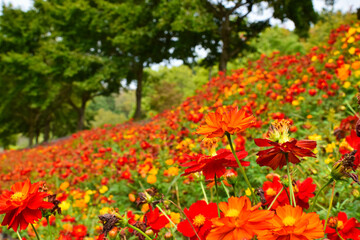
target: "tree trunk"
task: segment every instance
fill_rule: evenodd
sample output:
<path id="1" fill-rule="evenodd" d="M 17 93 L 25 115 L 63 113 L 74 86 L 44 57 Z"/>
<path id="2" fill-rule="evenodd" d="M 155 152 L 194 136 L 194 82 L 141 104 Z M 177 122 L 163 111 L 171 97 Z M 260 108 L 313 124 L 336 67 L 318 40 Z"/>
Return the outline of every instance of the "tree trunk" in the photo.
<path id="1" fill-rule="evenodd" d="M 81 106 L 78 110 L 78 117 L 77 130 L 82 130 L 84 129 L 85 115 L 86 102 L 88 101 L 88 98 L 83 96 Z"/>
<path id="2" fill-rule="evenodd" d="M 139 63 L 139 68 L 138 66 L 136 74 L 137 78 L 137 82 L 136 95 L 136 108 L 134 116 L 134 119 L 138 120 L 141 119 L 142 115 L 141 108 L 142 90 L 143 78 L 143 63 Z"/>
<path id="3" fill-rule="evenodd" d="M 44 128 L 44 133 L 43 131 L 44 137 L 44 138 L 43 142 L 46 143 L 49 141 L 50 137 L 50 120 L 48 119 Z"/>
<path id="4" fill-rule="evenodd" d="M 40 132 L 37 128 L 36 133 L 35 144 L 38 145 L 39 143 L 39 138 Z"/>
<path id="5" fill-rule="evenodd" d="M 226 76 L 227 64 L 227 63 L 230 57 L 229 54 L 230 40 L 230 36 L 231 32 L 229 16 L 225 16 L 225 20 L 222 22 L 220 31 L 222 43 L 223 44 L 222 49 L 222 51 L 220 57 L 219 67 L 219 71 L 223 71 L 225 74 Z"/>
<path id="6" fill-rule="evenodd" d="M 29 147 L 32 147 L 33 145 L 34 132 L 34 128 L 33 125 L 30 125 L 29 132 L 29 137 L 28 135 L 29 141 Z"/>
<path id="7" fill-rule="evenodd" d="M 227 53 L 224 49 L 223 47 L 223 49 L 220 57 L 219 70 L 220 71 L 224 72 L 226 76 L 227 63 L 228 59 L 227 61 L 228 57 L 227 59 Z"/>

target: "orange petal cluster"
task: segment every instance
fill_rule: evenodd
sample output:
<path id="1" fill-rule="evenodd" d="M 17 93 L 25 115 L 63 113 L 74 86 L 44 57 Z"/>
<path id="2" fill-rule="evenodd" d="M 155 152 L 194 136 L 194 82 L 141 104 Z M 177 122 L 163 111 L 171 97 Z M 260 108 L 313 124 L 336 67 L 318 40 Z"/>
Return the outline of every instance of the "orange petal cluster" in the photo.
<path id="1" fill-rule="evenodd" d="M 205 118 L 206 124 L 200 126 L 197 130 L 197 134 L 205 135 L 207 138 L 222 137 L 224 136 L 226 132 L 227 132 L 233 135 L 234 134 L 242 132 L 253 125 L 255 121 L 254 116 L 248 114 L 242 109 L 239 110 L 238 107 L 233 107 L 222 107 L 217 109 L 215 113 L 209 113 Z"/>
<path id="2" fill-rule="evenodd" d="M 233 197 L 229 198 L 228 203 L 222 202 L 218 205 L 223 214 L 223 217 L 213 219 L 213 228 L 209 234 L 206 240 L 222 240 L 245 239 L 252 239 L 256 235 L 261 235 L 268 230 L 273 228 L 273 224 L 269 221 L 273 218 L 274 214 L 273 212 L 266 210 L 257 210 L 262 204 L 258 204 L 252 207 L 249 198 L 245 196 L 239 197 L 241 198 Z"/>
<path id="3" fill-rule="evenodd" d="M 276 209 L 276 215 L 271 221 L 274 227 L 275 228 L 267 232 L 262 232 L 262 234 L 258 236 L 258 240 L 285 240 L 289 239 L 294 240 L 307 240 L 318 239 L 324 237 L 323 225 L 320 220 L 318 214 L 314 213 L 304 213 L 301 207 L 293 207 L 289 205 L 281 206 Z"/>

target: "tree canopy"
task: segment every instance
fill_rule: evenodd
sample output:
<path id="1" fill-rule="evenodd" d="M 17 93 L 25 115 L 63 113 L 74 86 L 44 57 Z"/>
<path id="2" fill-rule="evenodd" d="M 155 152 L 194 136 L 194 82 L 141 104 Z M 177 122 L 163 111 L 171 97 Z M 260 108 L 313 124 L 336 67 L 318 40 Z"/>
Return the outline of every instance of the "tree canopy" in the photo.
<path id="1" fill-rule="evenodd" d="M 262 30 L 269 26 L 269 19 L 251 22 L 248 17 L 260 3 L 274 9 L 274 17 L 282 20 L 287 19 L 294 21 L 297 34 L 301 37 L 306 37 L 310 24 L 317 19 L 311 0 L 298 1 L 294 0 L 235 0 L 231 1 L 219 0 L 215 1 L 209 0 L 156 0 L 152 1 L 138 0 L 35 0 L 32 10 L 25 11 L 4 5 L 0 19 L 0 86 L 0 139 L 5 142 L 15 134 L 23 134 L 28 137 L 30 146 L 38 142 L 41 134 L 44 141 L 86 128 L 86 107 L 91 100 L 98 96 L 107 96 L 118 93 L 132 83 L 136 82 L 136 107 L 133 118 L 138 119 L 143 117 L 141 105 L 144 85 L 148 78 L 144 76 L 144 69 L 156 64 L 173 59 L 179 59 L 192 68 L 197 64 L 195 49 L 200 46 L 209 53 L 201 62 L 204 66 L 211 67 L 218 64 L 221 71 L 226 71 L 228 62 L 237 57 L 242 52 L 253 48 L 250 40 L 256 38 Z M 171 80 L 167 80 L 164 87 L 154 86 L 152 91 L 157 92 L 167 88 L 176 91 Z M 160 102 L 166 100 L 154 97 L 152 105 L 161 110 Z"/>

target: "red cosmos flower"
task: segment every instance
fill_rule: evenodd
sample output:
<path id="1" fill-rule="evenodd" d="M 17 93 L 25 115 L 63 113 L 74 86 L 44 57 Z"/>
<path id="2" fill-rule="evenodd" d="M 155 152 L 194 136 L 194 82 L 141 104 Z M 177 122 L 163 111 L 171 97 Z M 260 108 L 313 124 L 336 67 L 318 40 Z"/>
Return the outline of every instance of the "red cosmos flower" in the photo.
<path id="1" fill-rule="evenodd" d="M 360 161 L 360 136 L 359 138 L 354 130 L 351 130 L 351 132 L 350 136 L 347 136 L 346 139 L 347 143 L 355 150 L 357 150 L 356 154 L 355 155 L 355 159 L 353 163 L 353 169 L 355 170 L 359 167 Z"/>
<path id="2" fill-rule="evenodd" d="M 150 210 L 146 213 L 144 217 L 144 221 L 148 227 L 149 226 L 155 232 L 153 233 L 158 233 L 161 229 L 165 227 L 165 225 L 169 223 L 169 221 L 164 215 L 160 215 L 159 210 L 158 208 L 155 208 L 154 211 L 150 205 Z"/>
<path id="3" fill-rule="evenodd" d="M 314 193 L 316 189 L 316 184 L 313 184 L 313 179 L 310 177 L 306 179 L 303 182 L 297 181 L 294 187 L 295 198 L 297 205 L 298 205 L 303 208 L 308 209 L 309 207 L 309 199 L 314 197 L 315 195 Z"/>
<path id="4" fill-rule="evenodd" d="M 265 205 L 269 206 L 273 201 L 278 193 L 280 192 L 283 187 L 283 186 L 278 176 L 274 176 L 273 180 L 264 182 L 263 186 L 264 194 L 266 201 Z M 287 196 L 285 191 L 282 191 L 282 192 L 273 204 L 271 208 L 271 209 L 275 210 L 278 206 L 283 206 L 287 204 L 289 204 L 289 200 Z"/>
<path id="5" fill-rule="evenodd" d="M 350 218 L 349 220 L 345 212 L 339 212 L 338 216 L 337 217 L 333 217 L 329 219 L 325 232 L 327 234 L 327 238 L 331 240 L 341 240 L 336 231 L 337 230 L 340 235 L 341 235 L 342 239 L 346 239 L 359 240 L 360 238 L 360 223 L 354 218 Z"/>
<path id="6" fill-rule="evenodd" d="M 71 234 L 75 237 L 80 238 L 82 238 L 86 236 L 87 232 L 87 227 L 81 224 L 82 225 L 77 225 L 73 227 L 73 230 Z"/>
<path id="7" fill-rule="evenodd" d="M 51 209 L 53 206 L 53 204 L 42 200 L 46 197 L 50 195 L 46 193 L 38 191 L 43 182 L 40 182 L 32 184 L 28 178 L 26 181 L 16 183 L 11 187 L 11 191 L 4 191 L 0 198 L 0 214 L 6 214 L 2 222 L 2 226 L 8 225 L 8 229 L 12 228 L 16 232 L 20 224 L 20 230 L 26 229 L 29 223 L 34 223 L 43 217 L 40 209 Z"/>
<path id="8" fill-rule="evenodd" d="M 230 107 L 221 107 L 217 109 L 215 113 L 209 113 L 205 118 L 206 124 L 199 127 L 196 133 L 199 134 L 204 135 L 208 138 L 219 137 L 223 137 L 226 132 L 233 134 L 243 132 L 248 128 L 252 126 L 254 122 L 255 118 L 251 115 L 246 114 L 246 112 L 242 109 L 239 110 L 238 107 L 228 106 Z"/>
<path id="9" fill-rule="evenodd" d="M 194 240 L 198 239 L 196 233 L 200 238 L 201 240 L 205 240 L 211 229 L 212 224 L 211 219 L 218 216 L 217 210 L 217 206 L 215 203 L 211 203 L 207 204 L 204 200 L 199 200 L 191 205 L 189 209 L 184 208 L 184 212 L 190 221 L 192 225 L 192 227 L 187 219 L 183 221 L 178 224 L 177 229 L 180 232 L 185 236 L 190 238 L 190 240 Z M 196 232 L 195 234 L 194 229 Z"/>
<path id="10" fill-rule="evenodd" d="M 75 217 L 71 217 L 70 215 L 66 215 L 61 221 L 64 222 L 71 222 L 71 223 L 75 222 Z"/>
<path id="11" fill-rule="evenodd" d="M 309 199 L 315 196 L 316 184 L 313 184 L 313 179 L 309 177 L 302 182 L 296 181 L 294 188 L 295 197 L 297 205 L 308 210 L 309 206 Z M 276 196 L 281 190 L 283 186 L 278 176 L 274 176 L 272 182 L 268 181 L 264 182 L 263 186 L 264 194 L 266 201 L 265 205 L 270 205 L 273 201 Z M 287 196 L 285 191 L 282 192 L 273 204 L 271 209 L 275 210 L 278 206 L 282 206 L 289 205 L 289 200 Z M 288 193 L 289 191 L 288 187 L 287 189 Z"/>
<path id="12" fill-rule="evenodd" d="M 197 172 L 201 172 L 202 171 L 204 175 L 206 180 L 213 179 L 216 173 L 216 177 L 219 178 L 224 175 L 226 171 L 226 167 L 231 167 L 235 168 L 239 166 L 238 165 L 233 155 L 230 150 L 221 149 L 216 152 L 218 154 L 214 156 L 208 156 L 200 154 L 192 157 L 190 156 L 187 157 L 190 161 L 180 166 L 188 167 L 185 172 L 182 176 Z M 243 167 L 244 166 L 249 166 L 250 162 L 240 160 L 247 156 L 247 151 L 241 151 L 236 153 L 237 155 Z"/>
<path id="13" fill-rule="evenodd" d="M 290 140 L 288 135 L 289 125 L 289 121 L 285 120 L 280 121 L 276 121 L 270 126 L 269 131 L 269 136 L 273 141 L 266 139 L 254 139 L 256 145 L 260 147 L 274 147 L 269 149 L 260 151 L 256 154 L 260 157 L 258 157 L 257 162 L 260 166 L 269 166 L 274 170 L 279 167 L 280 169 L 287 164 L 286 159 L 286 154 L 288 157 L 288 161 L 295 164 L 300 162 L 300 159 L 297 157 L 317 157 L 312 151 L 316 146 L 316 142 L 309 140 L 301 140 L 299 141 L 295 139 Z"/>
<path id="14" fill-rule="evenodd" d="M 285 164 L 286 166 L 286 161 L 285 154 L 288 154 L 288 161 L 295 164 L 300 162 L 300 159 L 297 157 L 317 157 L 312 151 L 316 146 L 316 142 L 309 140 L 302 140 L 298 141 L 294 139 L 288 142 L 282 143 L 282 144 L 265 139 L 254 139 L 256 145 L 260 147 L 269 147 L 273 146 L 274 147 L 266 150 L 259 151 L 257 154 L 260 157 L 255 161 L 261 166 L 269 166 L 274 170 L 279 167 L 281 169 Z"/>

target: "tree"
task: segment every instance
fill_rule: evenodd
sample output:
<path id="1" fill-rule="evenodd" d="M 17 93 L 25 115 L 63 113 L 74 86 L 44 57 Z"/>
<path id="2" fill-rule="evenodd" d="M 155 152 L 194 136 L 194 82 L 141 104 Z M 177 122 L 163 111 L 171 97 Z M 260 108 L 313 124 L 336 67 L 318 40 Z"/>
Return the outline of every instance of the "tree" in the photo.
<path id="1" fill-rule="evenodd" d="M 96 96 L 103 95 L 108 95 L 114 92 L 118 92 L 120 87 L 121 78 L 120 69 L 118 62 L 105 55 L 103 49 L 110 44 L 107 40 L 107 35 L 103 36 L 99 28 L 105 19 L 101 17 L 101 12 L 102 1 L 68 0 L 63 1 L 51 0 L 47 1 L 41 0 L 37 0 L 34 5 L 41 15 L 46 17 L 42 19 L 51 25 L 51 32 L 52 40 L 47 47 L 47 52 L 54 68 L 52 72 L 54 77 L 62 82 L 62 86 L 67 89 L 67 93 L 63 99 L 77 113 L 77 130 L 84 130 L 85 118 L 85 112 L 87 103 Z"/>
<path id="2" fill-rule="evenodd" d="M 163 12 L 162 5 L 163 1 L 159 0 L 151 1 L 144 1 L 127 0 L 120 3 L 107 3 L 105 10 L 106 16 L 111 17 L 106 21 L 110 22 L 108 36 L 111 36 L 112 48 L 104 50 L 108 56 L 115 56 L 127 64 L 127 68 L 126 79 L 128 84 L 135 80 L 137 85 L 136 92 L 136 109 L 134 115 L 135 120 L 143 117 L 141 104 L 144 76 L 144 68 L 148 67 L 152 64 L 161 62 L 166 59 L 169 59 L 171 55 L 169 51 L 171 46 L 172 36 L 171 25 L 158 14 Z"/>
<path id="3" fill-rule="evenodd" d="M 8 7 L 4 6 L 0 20 L 0 86 L 0 100 L 1 104 L 0 109 L 0 138 L 5 138 L 18 133 L 25 133 L 29 138 L 29 145 L 32 146 L 34 138 L 38 143 L 38 137 L 43 130 L 46 136 L 48 136 L 46 131 L 50 123 L 52 110 L 57 108 L 59 104 L 58 98 L 60 93 L 60 87 L 58 83 L 48 75 L 51 70 L 46 63 L 46 57 L 41 50 L 43 42 L 47 41 L 48 36 L 46 34 L 47 30 L 46 26 L 39 24 L 39 18 L 34 10 L 26 12 Z"/>
<path id="4" fill-rule="evenodd" d="M 308 37 L 308 32 L 310 28 L 310 24 L 316 22 L 318 17 L 317 13 L 314 10 L 313 5 L 311 0 L 304 0 L 300 1 L 296 0 L 268 0 L 269 6 L 273 7 L 274 11 L 273 17 L 282 20 L 289 19 L 294 22 L 295 26 L 295 33 L 302 37 Z"/>
<path id="5" fill-rule="evenodd" d="M 211 66 L 218 62 L 220 71 L 226 71 L 227 62 L 237 57 L 239 53 L 247 49 L 251 49 L 249 43 L 251 39 L 257 37 L 260 32 L 269 26 L 269 20 L 250 22 L 247 16 L 254 11 L 255 6 L 264 3 L 274 9 L 274 17 L 281 19 L 289 18 L 295 22 L 298 33 L 304 33 L 309 29 L 310 23 L 316 21 L 316 15 L 311 0 L 298 1 L 294 0 L 270 0 L 266 1 L 256 0 L 236 0 L 232 1 L 222 0 L 215 1 L 209 0 L 199 0 L 193 1 L 190 0 L 186 1 L 181 1 L 181 9 L 173 25 L 175 30 L 184 31 L 190 31 L 197 35 L 201 35 L 193 39 L 199 40 L 194 45 L 199 45 L 210 51 L 203 62 L 207 65 Z"/>

